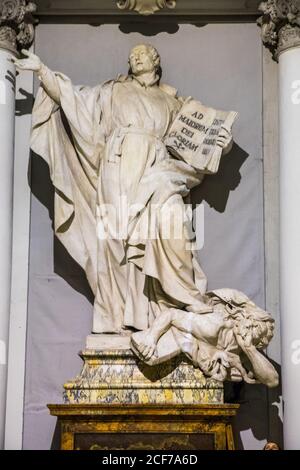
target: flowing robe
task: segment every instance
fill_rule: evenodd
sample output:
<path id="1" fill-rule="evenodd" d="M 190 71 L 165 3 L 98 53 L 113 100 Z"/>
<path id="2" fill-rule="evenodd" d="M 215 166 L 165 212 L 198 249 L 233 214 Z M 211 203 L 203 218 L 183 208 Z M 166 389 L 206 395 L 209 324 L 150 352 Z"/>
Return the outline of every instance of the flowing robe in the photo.
<path id="1" fill-rule="evenodd" d="M 94 333 L 120 332 L 124 329 L 146 330 L 163 310 L 173 307 L 200 313 L 208 308 L 201 302 L 206 289 L 206 278 L 193 253 L 187 246 L 189 236 L 184 229 L 182 237 L 163 237 L 161 223 L 156 221 L 156 237 L 145 236 L 145 227 L 151 218 L 151 207 L 158 206 L 160 215 L 174 225 L 170 209 L 163 213 L 163 209 L 175 207 L 185 212 L 184 202 L 191 188 L 202 182 L 203 174 L 182 161 L 174 159 L 167 151 L 163 139 L 181 106 L 174 89 L 166 85 L 159 85 L 157 81 L 146 87 L 134 77 L 119 77 L 94 88 L 74 87 L 67 77 L 43 67 L 40 78 L 42 83 L 37 95 L 33 112 L 32 149 L 48 162 L 51 177 L 55 190 L 55 233 L 72 256 L 84 270 L 95 296 L 93 329 Z M 113 232 L 121 226 L 126 228 L 121 237 Z"/>

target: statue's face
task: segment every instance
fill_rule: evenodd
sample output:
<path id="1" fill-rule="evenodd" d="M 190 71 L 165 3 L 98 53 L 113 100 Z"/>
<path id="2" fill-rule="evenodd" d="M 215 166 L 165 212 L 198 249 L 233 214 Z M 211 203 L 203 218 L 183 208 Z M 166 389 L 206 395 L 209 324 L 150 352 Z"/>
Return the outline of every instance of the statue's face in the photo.
<path id="1" fill-rule="evenodd" d="M 151 72 L 155 70 L 155 66 L 152 55 L 148 47 L 143 45 L 133 48 L 129 57 L 129 63 L 133 74 L 137 76 L 146 73 Z"/>

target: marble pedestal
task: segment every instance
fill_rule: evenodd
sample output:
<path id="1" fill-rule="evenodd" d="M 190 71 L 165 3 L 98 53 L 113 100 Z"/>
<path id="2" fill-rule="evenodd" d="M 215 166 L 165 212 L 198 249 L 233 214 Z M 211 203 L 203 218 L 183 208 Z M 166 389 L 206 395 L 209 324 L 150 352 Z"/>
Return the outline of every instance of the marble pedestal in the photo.
<path id="1" fill-rule="evenodd" d="M 68 382 L 64 385 L 64 404 L 79 404 L 182 404 L 186 405 L 201 404 L 223 404 L 223 384 L 214 380 L 205 378 L 202 372 L 180 355 L 160 365 L 148 366 L 138 359 L 130 349 L 130 337 L 113 335 L 92 335 L 87 338 L 86 349 L 79 354 L 84 362 L 82 371 L 75 379 Z"/>

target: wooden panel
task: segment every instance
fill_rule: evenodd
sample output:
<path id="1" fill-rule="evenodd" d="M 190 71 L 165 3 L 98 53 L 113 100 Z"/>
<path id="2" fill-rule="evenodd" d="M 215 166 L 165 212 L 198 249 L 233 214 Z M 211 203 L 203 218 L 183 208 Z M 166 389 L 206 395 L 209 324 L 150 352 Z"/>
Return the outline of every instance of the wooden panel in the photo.
<path id="1" fill-rule="evenodd" d="M 74 450 L 74 433 L 70 432 L 67 432 L 64 427 L 65 426 L 62 426 L 61 439 L 61 450 Z"/>
<path id="2" fill-rule="evenodd" d="M 179 450 L 214 450 L 214 433 L 177 434 L 173 433 L 150 433 L 146 434 L 138 433 L 80 433 L 75 435 L 74 450 L 166 450 L 170 451 Z"/>
<path id="3" fill-rule="evenodd" d="M 169 406 L 153 405 L 138 406 L 134 405 L 121 406 L 95 405 L 49 405 L 52 415 L 58 416 L 62 434 L 62 443 L 61 448 L 65 450 L 151 450 L 225 450 L 234 448 L 231 425 L 231 417 L 236 414 L 239 405 L 196 405 Z"/>

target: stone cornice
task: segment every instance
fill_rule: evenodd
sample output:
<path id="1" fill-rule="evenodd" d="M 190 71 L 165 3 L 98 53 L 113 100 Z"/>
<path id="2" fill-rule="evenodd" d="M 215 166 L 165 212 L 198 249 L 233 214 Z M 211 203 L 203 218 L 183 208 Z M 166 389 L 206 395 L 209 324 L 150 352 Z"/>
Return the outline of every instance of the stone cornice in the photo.
<path id="1" fill-rule="evenodd" d="M 204 21 L 255 21 L 259 15 L 258 8 L 260 0 L 177 0 L 62 0 L 35 0 L 38 6 L 37 15 L 41 22 L 60 23 L 74 22 L 79 23 L 86 23 L 96 21 L 110 22 L 129 21 L 145 21 L 145 17 L 140 14 L 138 10 L 150 13 L 154 5 L 156 12 L 151 18 L 155 20 L 188 22 L 194 19 Z M 146 3 L 148 6 L 147 10 L 145 7 Z"/>
<path id="2" fill-rule="evenodd" d="M 260 4 L 259 9 L 262 13 L 262 16 L 258 19 L 258 23 L 261 27 L 263 43 L 270 49 L 273 54 L 274 59 L 277 60 L 280 53 L 292 47 L 300 47 L 300 0 L 268 0 Z"/>
<path id="3" fill-rule="evenodd" d="M 30 47 L 34 39 L 34 25 L 36 22 L 32 14 L 36 11 L 36 4 L 30 1 L 24 0 L 0 0 L 0 48 L 5 49 L 15 54 L 17 54 L 20 49 Z"/>

